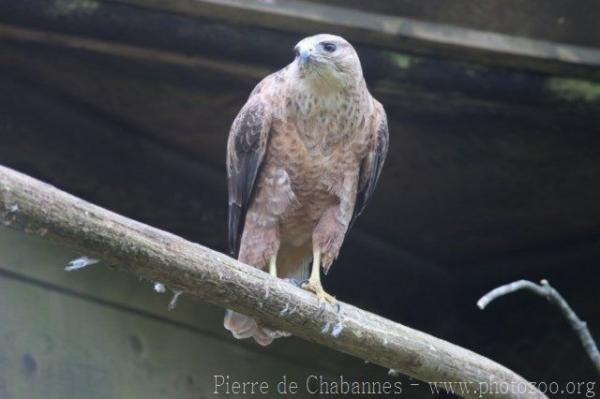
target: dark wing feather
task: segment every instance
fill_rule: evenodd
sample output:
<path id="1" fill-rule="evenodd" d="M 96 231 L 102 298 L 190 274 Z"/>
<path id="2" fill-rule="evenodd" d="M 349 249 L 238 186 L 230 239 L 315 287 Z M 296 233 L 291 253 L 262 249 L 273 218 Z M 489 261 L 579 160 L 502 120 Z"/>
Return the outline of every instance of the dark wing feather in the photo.
<path id="1" fill-rule="evenodd" d="M 387 118 L 383 107 L 379 104 L 377 104 L 378 117 L 374 125 L 376 130 L 375 137 L 375 142 L 372 148 L 362 162 L 359 174 L 359 183 L 353 216 L 350 225 L 351 228 L 358 216 L 363 212 L 375 189 L 388 151 L 389 137 Z"/>
<path id="2" fill-rule="evenodd" d="M 229 191 L 228 236 L 229 250 L 233 256 L 237 256 L 246 213 L 253 193 L 253 189 L 261 166 L 267 145 L 271 122 L 271 114 L 268 104 L 257 94 L 251 96 L 248 101 L 240 111 L 232 125 L 228 141 L 227 156 L 228 186 Z"/>

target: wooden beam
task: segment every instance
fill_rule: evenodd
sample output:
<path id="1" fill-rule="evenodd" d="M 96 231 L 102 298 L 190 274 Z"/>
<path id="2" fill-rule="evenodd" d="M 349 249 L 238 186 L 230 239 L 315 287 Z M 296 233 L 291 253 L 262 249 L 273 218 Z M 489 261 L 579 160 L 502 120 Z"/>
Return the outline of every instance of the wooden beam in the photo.
<path id="1" fill-rule="evenodd" d="M 593 120 L 597 119 L 600 106 L 600 83 L 596 80 L 568 78 L 557 76 L 535 75 L 493 67 L 471 66 L 459 62 L 428 57 L 419 57 L 370 47 L 360 49 L 366 52 L 363 66 L 374 94 L 385 99 L 386 106 L 398 105 L 403 107 L 404 112 L 409 109 L 428 112 L 453 113 L 457 110 L 481 108 L 513 115 L 539 113 L 539 118 L 547 118 L 548 107 L 555 114 L 575 112 Z M 90 37 L 76 32 L 64 33 L 0 23 L 0 42 L 32 44 L 87 51 L 131 60 L 169 65 L 185 68 L 200 73 L 206 71 L 227 75 L 240 82 L 254 84 L 283 64 L 269 67 L 239 56 L 226 58 L 207 54 L 202 46 L 208 45 L 204 36 L 193 37 L 193 42 L 198 49 L 171 49 L 131 43 L 104 39 L 102 32 L 97 32 L 99 37 Z M 263 39 L 252 49 L 260 53 L 281 56 L 281 49 L 270 50 L 281 39 L 278 35 Z M 228 44 L 233 43 L 231 37 L 219 37 Z M 16 68 L 25 71 L 35 67 L 23 65 Z M 184 40 L 178 35 L 171 38 L 181 44 Z M 32 65 L 47 65 L 43 61 Z M 289 62 L 289 56 L 282 61 Z M 282 53 L 289 53 L 287 48 Z"/>
<path id="2" fill-rule="evenodd" d="M 547 398 L 524 379 L 506 368 L 468 350 L 343 303 L 338 311 L 328 307 L 323 310 L 313 295 L 286 282 L 205 247 L 100 208 L 39 181 L 5 167 L 0 167 L 0 221 L 4 226 L 42 236 L 64 245 L 69 245 L 87 256 L 100 259 L 103 263 L 152 281 L 160 281 L 172 288 L 194 295 L 211 303 L 256 317 L 273 327 L 286 330 L 297 336 L 396 370 L 424 381 L 439 381 L 472 384 L 478 393 L 465 394 L 464 397 L 480 398 L 482 385 L 492 394 L 495 386 L 510 387 L 509 393 L 503 392 L 493 396 L 499 398 Z"/>
<path id="3" fill-rule="evenodd" d="M 254 0 L 174 0 L 167 2 L 159 0 L 113 0 L 122 3 L 188 15 L 220 19 L 235 23 L 310 34 L 326 31 L 344 35 L 353 42 L 369 44 L 404 51 L 415 51 L 421 53 L 442 55 L 502 65 L 522 67 L 545 71 L 556 72 L 557 68 L 570 66 L 595 67 L 600 65 L 600 49 L 516 36 L 424 21 L 398 16 L 386 15 L 301 0 L 272 1 Z"/>
<path id="4" fill-rule="evenodd" d="M 177 52 L 113 42 L 109 41 L 64 34 L 41 30 L 24 28 L 0 23 L 0 41 L 5 40 L 22 43 L 33 43 L 56 46 L 89 51 L 136 60 L 165 63 L 184 67 L 199 68 L 220 72 L 235 77 L 259 79 L 270 73 L 268 69 L 256 66 L 244 65 L 238 63 L 212 57 L 204 57 L 196 55 L 187 55 Z"/>

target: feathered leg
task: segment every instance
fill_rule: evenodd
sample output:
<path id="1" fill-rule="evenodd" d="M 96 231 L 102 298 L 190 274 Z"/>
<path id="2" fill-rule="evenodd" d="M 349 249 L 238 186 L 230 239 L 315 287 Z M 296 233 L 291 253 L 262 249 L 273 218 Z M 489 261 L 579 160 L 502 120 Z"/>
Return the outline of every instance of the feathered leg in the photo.
<path id="1" fill-rule="evenodd" d="M 339 199 L 339 203 L 331 207 L 324 212 L 313 232 L 312 238 L 313 252 L 313 265 L 309 281 L 302 287 L 315 293 L 320 300 L 324 300 L 331 304 L 336 304 L 336 299 L 323 289 L 320 277 L 321 266 L 326 275 L 331 265 L 338 255 L 344 240 L 354 210 L 357 182 L 358 177 L 356 173 L 348 173 L 333 190 Z"/>

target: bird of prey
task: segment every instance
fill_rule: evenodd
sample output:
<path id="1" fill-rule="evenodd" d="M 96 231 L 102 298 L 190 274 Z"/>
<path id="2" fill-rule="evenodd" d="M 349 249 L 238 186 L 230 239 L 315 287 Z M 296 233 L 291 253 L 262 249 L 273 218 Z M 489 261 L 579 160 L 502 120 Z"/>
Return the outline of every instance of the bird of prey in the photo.
<path id="1" fill-rule="evenodd" d="M 338 255 L 348 229 L 365 208 L 376 186 L 388 149 L 388 124 L 383 106 L 371 96 L 364 79 L 359 58 L 354 48 L 343 37 L 327 34 L 320 34 L 302 39 L 294 48 L 295 59 L 283 69 L 264 78 L 254 89 L 232 124 L 227 145 L 227 163 L 229 198 L 228 238 L 231 251 L 242 262 L 268 271 L 275 277 L 304 279 L 303 288 L 315 293 L 320 300 L 335 304 L 335 298 L 324 291 L 320 277 L 320 267 L 326 273 Z M 223 324 L 238 339 L 253 337 L 262 346 L 288 333 L 274 330 L 247 316 L 228 310 Z"/>

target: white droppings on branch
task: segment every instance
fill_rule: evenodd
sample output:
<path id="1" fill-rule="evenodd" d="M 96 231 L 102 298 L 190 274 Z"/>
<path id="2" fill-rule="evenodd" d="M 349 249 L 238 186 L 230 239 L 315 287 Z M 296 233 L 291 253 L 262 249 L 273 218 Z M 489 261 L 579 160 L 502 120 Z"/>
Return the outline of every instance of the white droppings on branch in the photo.
<path id="1" fill-rule="evenodd" d="M 389 369 L 388 371 L 388 375 L 392 377 L 397 378 L 399 377 L 401 373 L 398 370 L 394 369 Z"/>
<path id="2" fill-rule="evenodd" d="M 343 322 L 342 319 L 338 319 L 338 321 L 334 326 L 332 330 L 331 335 L 336 338 L 340 335 L 344 328 Z"/>
<path id="3" fill-rule="evenodd" d="M 15 213 L 19 211 L 19 207 L 18 204 L 14 203 L 14 204 L 5 207 L 6 211 L 2 214 L 3 220 L 3 225 L 6 226 L 10 226 L 13 221 L 14 223 L 15 219 Z"/>
<path id="4" fill-rule="evenodd" d="M 73 260 L 68 263 L 68 267 L 67 265 L 64 270 L 69 272 L 72 271 L 78 270 L 86 267 L 90 265 L 98 263 L 99 261 L 98 259 L 90 258 L 86 256 L 81 257 Z"/>
<path id="5" fill-rule="evenodd" d="M 326 322 L 326 323 L 322 329 L 321 332 L 323 334 L 327 334 L 330 328 L 331 328 L 331 324 L 330 322 Z"/>
<path id="6" fill-rule="evenodd" d="M 288 312 L 287 314 L 289 315 L 287 316 L 291 315 L 298 310 L 298 307 L 291 307 Z"/>
<path id="7" fill-rule="evenodd" d="M 501 297 L 515 292 L 521 290 L 527 290 L 545 298 L 550 302 L 559 308 L 573 329 L 577 334 L 585 350 L 597 371 L 600 375 L 600 352 L 587 326 L 587 323 L 579 318 L 570 306 L 557 290 L 552 287 L 547 280 L 543 279 L 539 285 L 527 280 L 521 280 L 498 287 L 484 295 L 478 300 L 477 305 L 482 310 L 494 300 Z"/>
<path id="8" fill-rule="evenodd" d="M 339 337 L 344 328 L 344 322 L 343 317 L 340 310 L 339 307 L 336 315 L 337 317 L 337 321 L 332 330 L 331 335 L 335 338 Z"/>
<path id="9" fill-rule="evenodd" d="M 284 316 L 288 313 L 290 309 L 289 307 L 289 303 L 286 303 L 285 308 L 280 311 L 280 315 L 283 316 Z"/>
<path id="10" fill-rule="evenodd" d="M 165 285 L 159 282 L 155 282 L 153 288 L 155 292 L 160 293 L 165 293 L 166 291 L 166 289 Z"/>
<path id="11" fill-rule="evenodd" d="M 177 290 L 173 290 L 173 295 L 171 300 L 168 306 L 168 310 L 171 311 L 175 309 L 179 296 L 184 292 Z"/>

